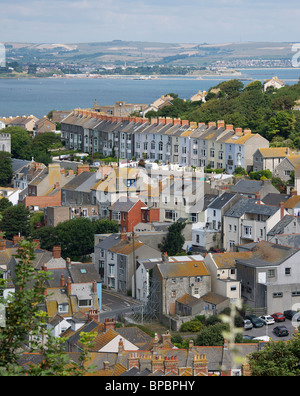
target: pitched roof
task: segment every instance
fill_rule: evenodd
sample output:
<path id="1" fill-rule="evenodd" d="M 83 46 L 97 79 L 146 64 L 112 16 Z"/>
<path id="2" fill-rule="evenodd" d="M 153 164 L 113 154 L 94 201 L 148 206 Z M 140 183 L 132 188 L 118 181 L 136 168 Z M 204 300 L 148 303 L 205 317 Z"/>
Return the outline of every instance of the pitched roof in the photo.
<path id="1" fill-rule="evenodd" d="M 300 195 L 295 195 L 291 197 L 286 201 L 284 203 L 284 208 L 289 209 L 291 209 L 295 207 L 300 201 Z"/>
<path id="2" fill-rule="evenodd" d="M 279 158 L 286 157 L 287 157 L 289 153 L 289 148 L 287 147 L 271 147 L 269 148 L 260 148 L 258 149 L 261 154 L 264 158 L 274 158 L 281 157 Z"/>
<path id="3" fill-rule="evenodd" d="M 224 215 L 224 216 L 240 218 L 244 213 L 260 214 L 262 215 L 271 216 L 275 214 L 280 209 L 279 207 L 261 204 L 258 204 L 256 199 L 250 198 L 242 198 L 234 204 Z"/>
<path id="4" fill-rule="evenodd" d="M 239 259 L 244 259 L 252 257 L 252 252 L 225 252 L 223 253 L 211 253 L 213 259 L 216 265 L 219 269 L 224 268 L 222 269 L 229 268 L 235 268 L 236 266 L 236 260 Z"/>
<path id="5" fill-rule="evenodd" d="M 279 265 L 298 252 L 300 250 L 289 247 L 280 245 L 265 241 L 260 241 L 260 242 L 245 244 L 247 245 L 240 245 L 240 248 L 250 251 L 253 254 L 252 257 L 237 260 L 237 263 L 242 263 L 242 264 L 254 267 L 274 266 Z"/>
<path id="6" fill-rule="evenodd" d="M 129 197 L 131 198 L 121 197 L 111 206 L 107 209 L 114 211 L 123 212 L 129 212 L 139 201 L 142 202 L 139 198 L 137 198 Z"/>
<path id="7" fill-rule="evenodd" d="M 188 262 L 175 263 L 174 262 L 165 264 L 156 264 L 163 277 L 168 278 L 173 277 L 171 278 L 181 277 L 204 276 L 210 275 L 210 274 L 204 262 L 205 261 L 196 261 Z"/>

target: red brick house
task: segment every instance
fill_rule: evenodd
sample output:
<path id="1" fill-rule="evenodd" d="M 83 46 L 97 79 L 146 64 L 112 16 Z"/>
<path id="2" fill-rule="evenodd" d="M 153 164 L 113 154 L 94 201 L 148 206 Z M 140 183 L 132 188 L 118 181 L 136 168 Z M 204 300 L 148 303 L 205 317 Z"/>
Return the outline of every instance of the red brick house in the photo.
<path id="1" fill-rule="evenodd" d="M 159 208 L 151 208 L 148 206 L 141 200 L 137 198 L 121 198 L 108 208 L 109 210 L 109 219 L 117 221 L 120 227 L 120 232 L 130 232 L 134 230 L 135 225 L 142 222 L 145 223 L 149 223 L 155 221 L 159 221 Z"/>

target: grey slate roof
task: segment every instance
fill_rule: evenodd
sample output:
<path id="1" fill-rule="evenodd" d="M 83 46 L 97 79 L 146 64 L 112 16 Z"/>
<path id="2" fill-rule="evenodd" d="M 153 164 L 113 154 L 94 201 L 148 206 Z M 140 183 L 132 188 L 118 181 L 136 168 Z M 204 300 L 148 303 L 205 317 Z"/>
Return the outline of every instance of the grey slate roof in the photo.
<path id="1" fill-rule="evenodd" d="M 290 197 L 290 195 L 284 194 L 268 193 L 262 200 L 262 202 L 267 205 L 269 205 L 280 206 L 280 202 L 286 202 Z"/>
<path id="2" fill-rule="evenodd" d="M 220 209 L 225 205 L 236 195 L 235 193 L 231 193 L 225 192 L 214 200 L 213 202 L 208 205 L 209 208 L 218 209 Z"/>
<path id="3" fill-rule="evenodd" d="M 234 185 L 231 190 L 234 192 L 249 194 L 254 194 L 260 191 L 263 186 L 264 186 L 264 182 L 259 180 L 248 180 L 244 179 L 242 180 L 241 180 Z"/>
<path id="4" fill-rule="evenodd" d="M 119 200 L 115 202 L 112 206 L 109 207 L 109 211 L 110 210 L 121 212 L 129 212 L 140 199 L 138 198 L 129 198 L 125 200 L 124 198 L 119 198 Z"/>
<path id="5" fill-rule="evenodd" d="M 273 236 L 277 234 L 282 234 L 284 231 L 285 227 L 289 225 L 291 222 L 295 220 L 294 216 L 289 215 L 285 215 L 268 233 L 268 236 Z"/>
<path id="6" fill-rule="evenodd" d="M 75 177 L 69 182 L 64 185 L 63 190 L 67 190 L 80 191 L 89 192 L 91 188 L 98 182 L 96 173 L 88 172 L 83 172 Z"/>
<path id="7" fill-rule="evenodd" d="M 255 214 L 270 216 L 274 215 L 280 208 L 278 207 L 261 204 L 256 204 L 257 200 L 252 198 L 242 198 L 232 206 L 224 215 L 224 216 L 231 217 L 240 218 L 244 213 Z"/>

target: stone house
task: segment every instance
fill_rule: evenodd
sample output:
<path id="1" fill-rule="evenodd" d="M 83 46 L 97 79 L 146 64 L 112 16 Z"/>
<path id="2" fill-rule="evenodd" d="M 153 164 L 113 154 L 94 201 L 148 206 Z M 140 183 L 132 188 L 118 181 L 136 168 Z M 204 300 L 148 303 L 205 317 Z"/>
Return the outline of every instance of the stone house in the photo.
<path id="1" fill-rule="evenodd" d="M 290 155 L 284 158 L 275 168 L 274 172 L 274 176 L 279 177 L 282 181 L 287 182 L 291 179 L 292 175 L 292 172 L 295 172 L 297 168 L 298 169 L 299 169 L 300 163 L 300 155 L 296 155 L 290 154 Z"/>
<path id="2" fill-rule="evenodd" d="M 200 298 L 211 291 L 211 276 L 203 260 L 198 261 L 192 260 L 182 262 L 178 261 L 174 262 L 168 262 L 158 263 L 153 269 L 153 282 L 157 282 L 158 286 L 158 292 L 151 298 L 155 298 L 159 307 L 159 318 L 168 317 L 176 314 L 176 301 L 187 294 L 196 298 Z"/>
<path id="3" fill-rule="evenodd" d="M 54 132 L 56 129 L 56 123 L 50 120 L 45 116 L 44 117 L 36 121 L 35 125 L 33 129 L 33 133 L 34 135 L 38 135 L 47 132 Z"/>
<path id="4" fill-rule="evenodd" d="M 254 146 L 259 147 L 253 154 L 253 171 L 269 170 L 273 173 L 277 175 L 276 170 L 279 165 L 284 159 L 290 155 L 290 149 L 287 147 L 278 147 Z"/>

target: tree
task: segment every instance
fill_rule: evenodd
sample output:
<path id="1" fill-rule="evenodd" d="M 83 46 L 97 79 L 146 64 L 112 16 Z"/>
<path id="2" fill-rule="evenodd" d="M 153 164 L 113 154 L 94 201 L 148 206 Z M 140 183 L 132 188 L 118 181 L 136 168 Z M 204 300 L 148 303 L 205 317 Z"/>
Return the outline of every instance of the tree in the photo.
<path id="1" fill-rule="evenodd" d="M 7 152 L 1 151 L 0 152 L 0 185 L 3 186 L 7 186 L 11 181 L 13 175 L 12 168 L 11 154 Z"/>
<path id="2" fill-rule="evenodd" d="M 13 204 L 5 197 L 3 197 L 0 201 L 0 213 L 1 213 L 7 208 L 13 206 Z"/>
<path id="3" fill-rule="evenodd" d="M 182 222 L 178 222 L 173 223 L 168 229 L 168 233 L 166 237 L 163 239 L 162 244 L 159 246 L 162 252 L 167 252 L 168 256 L 173 256 L 177 254 L 182 252 L 183 245 L 185 241 L 185 239 L 182 233 L 182 231 L 185 227 L 186 224 Z"/>
<path id="4" fill-rule="evenodd" d="M 32 265 L 32 261 L 35 257 L 34 252 L 35 245 L 25 240 L 21 242 L 16 256 L 17 262 L 14 281 L 15 285 L 15 293 L 9 295 L 7 299 L 0 297 L 0 302 L 6 306 L 6 326 L 0 329 L 0 375 L 19 376 L 19 375 L 34 376 L 82 376 L 88 371 L 87 364 L 89 357 L 89 351 L 93 344 L 96 333 L 83 334 L 80 339 L 83 348 L 79 358 L 80 364 L 70 363 L 69 357 L 65 351 L 65 338 L 56 338 L 52 336 L 46 325 L 48 320 L 46 313 L 41 309 L 45 304 L 45 298 L 46 282 L 51 278 L 51 273 L 42 270 L 36 271 Z M 26 346 L 26 352 L 35 353 L 40 357 L 39 362 L 29 366 L 19 366 L 18 362 L 24 351 L 24 346 Z M 4 281 L 2 279 L 1 287 L 5 286 Z M 44 339 L 44 343 L 39 341 Z M 28 337 L 30 334 L 30 343 Z"/>
<path id="5" fill-rule="evenodd" d="M 293 114 L 293 113 L 286 111 L 278 111 L 274 116 L 270 118 L 268 123 L 269 127 L 268 133 L 267 135 L 269 140 L 273 139 L 273 137 L 278 136 L 280 136 L 284 138 L 288 138 L 290 134 L 294 132 L 296 120 Z"/>
<path id="6" fill-rule="evenodd" d="M 2 130 L 2 133 L 10 133 L 11 135 L 11 150 L 12 156 L 13 158 L 30 160 L 32 155 L 32 139 L 29 134 L 26 130 L 20 127 L 9 127 Z"/>
<path id="7" fill-rule="evenodd" d="M 30 230 L 30 214 L 29 209 L 24 207 L 25 206 L 21 204 L 17 204 L 19 205 L 12 206 L 5 209 L 2 213 L 2 218 L 0 222 L 0 228 L 5 234 L 6 238 L 10 239 L 14 236 L 20 234 L 25 237 L 29 236 Z"/>
<path id="8" fill-rule="evenodd" d="M 249 363 L 251 368 L 252 376 L 300 376 L 300 333 L 293 340 L 286 342 L 281 341 L 277 342 L 272 341 L 268 342 L 262 350 L 252 353 L 249 357 Z"/>

